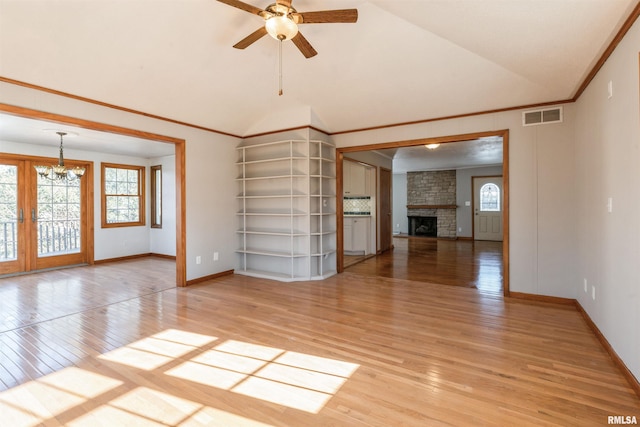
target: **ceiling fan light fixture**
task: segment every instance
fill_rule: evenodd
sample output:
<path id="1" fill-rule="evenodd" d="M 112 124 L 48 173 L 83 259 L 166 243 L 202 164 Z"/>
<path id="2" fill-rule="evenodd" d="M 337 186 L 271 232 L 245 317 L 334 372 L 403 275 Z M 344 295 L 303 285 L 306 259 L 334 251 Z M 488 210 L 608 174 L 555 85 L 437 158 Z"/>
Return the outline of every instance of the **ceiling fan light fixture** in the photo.
<path id="1" fill-rule="evenodd" d="M 441 145 L 438 143 L 434 143 L 430 144 L 426 144 L 425 147 L 430 150 L 434 150 L 438 148 Z"/>
<path id="2" fill-rule="evenodd" d="M 269 35 L 275 39 L 281 41 L 286 40 L 290 40 L 298 34 L 298 26 L 292 19 L 285 15 L 276 15 L 266 20 L 265 27 Z"/>

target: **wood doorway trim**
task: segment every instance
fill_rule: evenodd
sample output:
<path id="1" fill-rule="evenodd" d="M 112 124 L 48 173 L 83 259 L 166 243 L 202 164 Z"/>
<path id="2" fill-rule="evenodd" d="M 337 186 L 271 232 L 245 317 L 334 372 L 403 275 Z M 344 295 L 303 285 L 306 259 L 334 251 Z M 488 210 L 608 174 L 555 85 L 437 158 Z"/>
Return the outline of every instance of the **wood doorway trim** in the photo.
<path id="1" fill-rule="evenodd" d="M 176 185 L 176 286 L 182 287 L 187 285 L 186 280 L 186 213 L 184 209 L 186 203 L 185 188 L 186 190 L 185 176 L 186 172 L 185 149 L 186 140 L 137 130 L 136 130 L 87 120 L 0 103 L 0 112 L 5 114 L 69 125 L 87 129 L 139 138 L 147 139 L 158 142 L 174 144 L 175 150 Z M 92 241 L 88 247 L 90 251 L 89 258 L 93 264 L 93 233 L 88 237 Z M 92 230 L 93 224 L 89 224 Z"/>
<path id="2" fill-rule="evenodd" d="M 337 213 L 337 273 L 344 272 L 343 227 L 343 216 L 344 210 L 342 197 L 343 189 L 343 173 L 342 162 L 345 153 L 375 150 L 381 149 L 409 147 L 430 144 L 440 143 L 440 144 L 475 140 L 484 137 L 502 137 L 503 143 L 503 156 L 502 160 L 504 201 L 503 222 L 504 232 L 502 249 L 503 255 L 503 296 L 510 296 L 509 277 L 509 129 L 436 137 L 407 140 L 357 146 L 343 147 L 336 148 L 336 187 L 337 201 L 336 205 Z"/>

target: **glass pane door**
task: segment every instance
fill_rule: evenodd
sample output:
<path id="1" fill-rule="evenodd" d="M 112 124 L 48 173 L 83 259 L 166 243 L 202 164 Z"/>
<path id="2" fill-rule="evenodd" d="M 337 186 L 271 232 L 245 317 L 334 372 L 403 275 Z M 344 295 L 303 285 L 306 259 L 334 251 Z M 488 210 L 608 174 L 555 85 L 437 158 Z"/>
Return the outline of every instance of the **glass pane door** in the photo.
<path id="1" fill-rule="evenodd" d="M 18 161 L 4 160 L 0 160 L 0 274 L 8 274 L 22 271 L 24 268 L 24 248 L 22 247 L 24 240 L 23 234 L 24 230 L 24 208 L 21 202 L 21 196 L 19 193 L 19 185 L 22 169 L 22 162 Z"/>
<path id="2" fill-rule="evenodd" d="M 80 180 L 70 182 L 64 181 L 54 181 L 38 176 L 37 191 L 37 252 L 39 257 L 76 253 L 81 252 L 80 201 Z"/>
<path id="3" fill-rule="evenodd" d="M 34 173 L 33 176 L 36 187 L 35 196 L 31 202 L 30 219 L 32 226 L 31 239 L 34 246 L 31 250 L 34 269 L 51 268 L 66 265 L 78 264 L 86 262 L 86 251 L 83 246 L 85 240 L 82 217 L 83 213 L 83 179 L 68 182 L 64 180 L 51 180 Z"/>

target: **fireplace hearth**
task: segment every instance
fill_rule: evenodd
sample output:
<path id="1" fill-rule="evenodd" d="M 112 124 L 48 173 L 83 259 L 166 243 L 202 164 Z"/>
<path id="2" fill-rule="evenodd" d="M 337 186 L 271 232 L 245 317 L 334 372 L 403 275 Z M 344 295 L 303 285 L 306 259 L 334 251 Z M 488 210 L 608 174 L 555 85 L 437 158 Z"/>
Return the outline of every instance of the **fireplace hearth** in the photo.
<path id="1" fill-rule="evenodd" d="M 437 217 L 433 216 L 408 216 L 409 226 L 409 235 L 414 236 L 437 237 Z"/>

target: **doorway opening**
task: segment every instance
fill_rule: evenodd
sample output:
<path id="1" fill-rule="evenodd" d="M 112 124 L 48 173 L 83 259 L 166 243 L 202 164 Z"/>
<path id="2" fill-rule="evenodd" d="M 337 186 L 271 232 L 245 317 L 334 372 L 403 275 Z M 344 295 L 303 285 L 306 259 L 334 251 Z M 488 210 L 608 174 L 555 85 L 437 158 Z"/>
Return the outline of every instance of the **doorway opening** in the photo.
<path id="1" fill-rule="evenodd" d="M 175 180 L 176 250 L 176 286 L 186 286 L 186 240 L 185 185 L 185 140 L 177 138 L 96 122 L 4 104 L 0 104 L 0 113 L 29 119 L 46 121 L 51 123 L 87 129 L 100 132 L 138 138 L 160 143 L 173 144 L 175 157 Z M 86 240 L 86 263 L 94 264 L 94 251 L 93 222 L 89 221 L 87 225 Z M 93 206 L 91 199 L 88 203 L 91 211 Z"/>
<path id="2" fill-rule="evenodd" d="M 354 152 L 424 146 L 430 144 L 447 144 L 459 142 L 479 143 L 486 138 L 500 138 L 502 146 L 502 204 L 501 219 L 503 238 L 500 244 L 502 255 L 501 270 L 503 295 L 509 297 L 509 161 L 509 130 L 504 130 L 492 131 L 412 140 L 398 141 L 376 144 L 337 148 L 336 153 L 337 175 L 337 194 L 343 194 L 343 178 L 342 161 L 345 155 Z M 343 229 L 343 204 L 342 197 L 337 197 L 337 270 L 339 274 L 345 269 L 343 244 L 344 240 Z M 448 205 L 444 206 L 435 204 L 433 205 L 421 205 L 415 207 L 428 209 L 435 208 L 451 209 L 459 207 Z M 471 200 L 464 206 L 471 210 Z"/>

